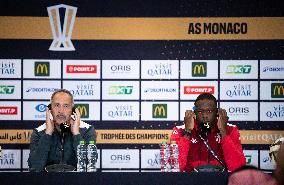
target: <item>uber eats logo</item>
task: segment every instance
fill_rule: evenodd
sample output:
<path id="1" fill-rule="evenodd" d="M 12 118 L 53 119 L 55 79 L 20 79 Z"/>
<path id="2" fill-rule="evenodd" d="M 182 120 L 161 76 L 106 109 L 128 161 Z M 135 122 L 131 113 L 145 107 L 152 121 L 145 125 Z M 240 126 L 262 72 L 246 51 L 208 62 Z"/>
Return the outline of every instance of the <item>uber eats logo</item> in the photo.
<path id="1" fill-rule="evenodd" d="M 152 117 L 155 118 L 167 118 L 167 104 L 153 104 L 152 107 Z"/>
<path id="2" fill-rule="evenodd" d="M 35 76 L 49 76 L 50 74 L 50 63 L 48 62 L 35 62 L 34 65 Z"/>
<path id="3" fill-rule="evenodd" d="M 272 83 L 271 86 L 271 98 L 284 98 L 284 83 Z"/>
<path id="4" fill-rule="evenodd" d="M 14 92 L 15 86 L 11 85 L 0 85 L 0 94 L 13 94 Z"/>
<path id="5" fill-rule="evenodd" d="M 251 71 L 251 65 L 228 65 L 226 71 L 227 74 L 249 74 Z"/>
<path id="6" fill-rule="evenodd" d="M 192 76 L 195 77 L 206 77 L 207 75 L 207 63 L 205 62 L 192 62 Z"/>
<path id="7" fill-rule="evenodd" d="M 76 107 L 79 111 L 81 115 L 81 118 L 89 118 L 89 104 L 75 104 L 75 109 Z"/>

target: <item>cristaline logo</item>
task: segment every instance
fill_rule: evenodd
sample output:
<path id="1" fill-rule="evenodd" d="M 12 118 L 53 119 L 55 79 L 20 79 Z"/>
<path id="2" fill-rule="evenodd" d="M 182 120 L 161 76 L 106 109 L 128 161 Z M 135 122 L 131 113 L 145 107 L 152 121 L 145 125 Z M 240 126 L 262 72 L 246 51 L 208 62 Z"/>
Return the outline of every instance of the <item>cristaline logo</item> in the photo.
<path id="1" fill-rule="evenodd" d="M 214 94 L 214 88 L 216 87 L 212 86 L 184 86 L 184 94 L 196 94 L 207 93 Z"/>
<path id="2" fill-rule="evenodd" d="M 11 107 L 13 106 L 1 106 L 0 109 L 0 115 L 17 115 L 17 110 L 18 110 L 16 106 Z"/>
<path id="3" fill-rule="evenodd" d="M 66 73 L 97 73 L 97 65 L 67 65 L 66 68 Z"/>

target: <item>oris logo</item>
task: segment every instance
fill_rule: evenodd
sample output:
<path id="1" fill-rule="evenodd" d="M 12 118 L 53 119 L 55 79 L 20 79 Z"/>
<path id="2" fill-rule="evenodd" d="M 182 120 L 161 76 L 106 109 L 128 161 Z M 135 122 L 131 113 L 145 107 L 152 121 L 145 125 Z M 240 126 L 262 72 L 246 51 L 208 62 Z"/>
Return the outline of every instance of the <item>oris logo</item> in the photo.
<path id="1" fill-rule="evenodd" d="M 127 161 L 131 160 L 131 159 L 130 155 L 111 155 L 110 157 L 112 161 Z"/>
<path id="2" fill-rule="evenodd" d="M 131 66 L 129 65 L 112 65 L 111 67 L 111 71 L 114 72 L 127 72 L 131 71 Z"/>
<path id="3" fill-rule="evenodd" d="M 231 107 L 228 109 L 229 113 L 241 114 L 248 113 L 249 113 L 249 107 Z"/>

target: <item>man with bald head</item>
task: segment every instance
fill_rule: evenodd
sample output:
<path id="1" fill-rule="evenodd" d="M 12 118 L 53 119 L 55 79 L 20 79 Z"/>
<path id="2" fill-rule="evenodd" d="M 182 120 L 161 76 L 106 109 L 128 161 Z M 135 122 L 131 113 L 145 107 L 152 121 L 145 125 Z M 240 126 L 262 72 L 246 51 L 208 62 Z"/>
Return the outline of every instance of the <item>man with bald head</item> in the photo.
<path id="1" fill-rule="evenodd" d="M 77 146 L 82 139 L 87 143 L 92 140 L 95 141 L 96 137 L 94 127 L 80 120 L 80 113 L 78 109 L 74 109 L 74 103 L 72 94 L 68 90 L 62 89 L 57 91 L 52 94 L 51 99 L 50 105 L 46 109 L 46 120 L 44 124 L 33 130 L 30 141 L 30 153 L 28 161 L 30 171 L 44 171 L 45 167 L 56 164 L 65 164 L 71 166 L 76 167 L 77 161 L 76 150 Z"/>

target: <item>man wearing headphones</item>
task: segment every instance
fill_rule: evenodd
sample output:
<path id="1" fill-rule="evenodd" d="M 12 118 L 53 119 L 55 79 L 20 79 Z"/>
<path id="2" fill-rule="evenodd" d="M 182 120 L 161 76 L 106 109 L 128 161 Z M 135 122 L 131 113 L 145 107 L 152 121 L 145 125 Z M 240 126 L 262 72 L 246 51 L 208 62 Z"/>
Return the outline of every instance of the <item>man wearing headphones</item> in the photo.
<path id="1" fill-rule="evenodd" d="M 194 110 L 186 110 L 184 120 L 184 125 L 178 126 L 174 128 L 170 140 L 178 142 L 179 150 L 179 163 L 181 172 L 186 171 L 186 172 L 197 171 L 215 171 L 227 171 L 232 171 L 246 164 L 246 161 L 242 149 L 239 132 L 236 126 L 227 123 L 228 119 L 225 109 L 217 109 L 217 99 L 211 94 L 205 93 L 199 95 L 195 101 Z"/>
<path id="2" fill-rule="evenodd" d="M 78 109 L 74 109 L 74 103 L 72 94 L 68 90 L 62 89 L 53 93 L 51 97 L 51 101 L 50 105 L 46 109 L 46 121 L 44 124 L 33 130 L 30 141 L 30 153 L 28 161 L 30 171 L 44 171 L 46 167 L 51 165 L 58 164 L 63 164 L 69 166 L 71 166 L 75 169 L 77 162 L 76 150 L 77 146 L 82 139 L 87 143 L 91 140 L 95 141 L 96 137 L 94 127 L 80 120 L 80 113 Z"/>

